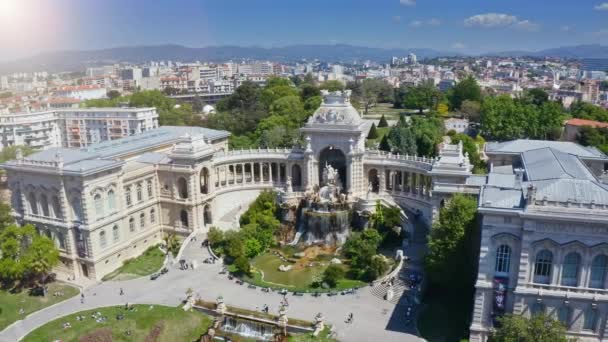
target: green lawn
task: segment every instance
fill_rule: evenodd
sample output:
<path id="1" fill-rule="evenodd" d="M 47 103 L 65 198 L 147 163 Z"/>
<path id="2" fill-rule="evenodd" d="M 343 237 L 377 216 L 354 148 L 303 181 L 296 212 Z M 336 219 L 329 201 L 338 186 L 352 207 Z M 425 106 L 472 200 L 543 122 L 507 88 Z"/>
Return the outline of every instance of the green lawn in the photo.
<path id="1" fill-rule="evenodd" d="M 79 293 L 78 289 L 63 283 L 56 282 L 48 285 L 48 294 L 46 297 L 38 296 L 30 296 L 27 289 L 17 293 L 4 290 L 0 290 L 0 331 L 17 320 L 25 318 L 28 314 L 75 296 Z M 56 292 L 63 292 L 63 296 L 52 296 Z M 24 310 L 24 314 L 19 314 L 20 309 Z"/>
<path id="2" fill-rule="evenodd" d="M 279 258 L 271 253 L 267 253 L 257 257 L 252 260 L 251 264 L 254 269 L 253 277 L 244 277 L 244 280 L 258 286 L 277 288 L 278 289 L 285 288 L 292 291 L 304 292 L 329 291 L 326 289 L 318 288 L 312 288 L 311 285 L 314 281 L 320 280 L 324 271 L 329 264 L 329 261 L 325 261 L 323 266 L 308 267 L 301 269 L 295 269 L 285 272 L 278 271 L 278 267 L 282 264 L 286 264 Z M 346 279 L 341 279 L 333 290 L 338 290 L 364 286 L 366 284 L 358 280 Z M 348 266 L 343 264 L 345 271 L 348 271 Z M 318 259 L 327 259 L 320 255 Z M 261 271 L 264 273 L 264 279 L 262 279 Z"/>
<path id="3" fill-rule="evenodd" d="M 149 275 L 157 271 L 162 267 L 165 257 L 162 251 L 156 246 L 152 246 L 137 258 L 126 260 L 121 267 L 103 278 L 104 281 L 111 280 L 127 280 Z"/>
<path id="4" fill-rule="evenodd" d="M 336 340 L 329 337 L 330 333 L 330 328 L 326 326 L 324 330 L 320 332 L 318 336 L 314 337 L 312 333 L 296 335 L 295 336 L 291 336 L 288 338 L 288 342 L 332 342 L 336 341 Z"/>
<path id="5" fill-rule="evenodd" d="M 400 115 L 405 114 L 418 112 L 414 111 L 405 109 L 399 109 L 393 108 L 393 103 L 380 103 L 375 106 L 369 109 L 367 114 L 364 114 L 363 108 L 360 112 L 364 119 L 379 119 L 383 114 L 387 120 L 398 120 Z"/>
<path id="6" fill-rule="evenodd" d="M 123 306 L 117 307 L 100 308 L 81 312 L 54 320 L 33 331 L 23 341 L 107 341 L 168 341 L 172 342 L 183 341 L 194 341 L 206 332 L 212 321 L 210 317 L 198 312 L 185 312 L 181 307 L 175 307 L 140 305 L 135 305 L 132 310 L 125 310 Z M 108 319 L 104 322 L 97 322 L 91 315 L 97 312 Z M 63 324 L 70 322 L 71 328 L 64 329 Z M 117 320 L 118 314 L 123 314 L 125 319 Z M 84 320 L 78 321 L 76 316 L 85 316 Z M 129 329 L 131 334 L 127 335 Z"/>

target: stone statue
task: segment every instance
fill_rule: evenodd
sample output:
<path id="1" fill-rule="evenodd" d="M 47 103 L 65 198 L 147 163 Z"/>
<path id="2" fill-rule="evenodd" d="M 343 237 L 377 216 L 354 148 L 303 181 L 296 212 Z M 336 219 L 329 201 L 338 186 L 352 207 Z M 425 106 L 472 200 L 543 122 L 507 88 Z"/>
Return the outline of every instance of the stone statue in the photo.
<path id="1" fill-rule="evenodd" d="M 286 192 L 289 194 L 293 192 L 292 183 L 292 177 L 290 176 L 287 177 L 286 186 Z"/>
<path id="2" fill-rule="evenodd" d="M 336 185 L 337 176 L 338 174 L 337 170 L 327 163 L 323 171 L 323 179 L 324 185 L 328 185 L 333 184 L 331 185 Z"/>
<path id="3" fill-rule="evenodd" d="M 322 313 L 319 312 L 315 317 L 314 322 L 314 329 L 313 336 L 317 337 L 322 330 L 323 332 L 324 326 L 324 318 L 322 314 Z"/>
<path id="4" fill-rule="evenodd" d="M 366 199 L 370 199 L 369 198 L 370 193 L 373 191 L 373 186 L 371 180 L 368 185 L 367 193 L 366 195 Z"/>

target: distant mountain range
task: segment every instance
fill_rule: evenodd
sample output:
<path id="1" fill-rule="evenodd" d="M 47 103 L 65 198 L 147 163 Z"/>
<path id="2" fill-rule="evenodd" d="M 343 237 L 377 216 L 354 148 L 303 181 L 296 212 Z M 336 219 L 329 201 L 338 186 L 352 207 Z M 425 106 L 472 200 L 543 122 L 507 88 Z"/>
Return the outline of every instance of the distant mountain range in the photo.
<path id="1" fill-rule="evenodd" d="M 168 44 L 152 46 L 130 46 L 96 50 L 76 51 L 61 51 L 44 53 L 31 57 L 11 62 L 0 63 L 0 73 L 16 71 L 73 71 L 84 70 L 87 66 L 91 66 L 121 62 L 140 63 L 153 60 L 168 60 L 190 62 L 198 60 L 216 62 L 220 61 L 250 59 L 281 61 L 296 61 L 304 59 L 311 60 L 318 59 L 329 62 L 351 62 L 355 60 L 362 61 L 367 60 L 388 62 L 392 56 L 404 56 L 410 53 L 415 53 L 419 58 L 430 58 L 444 56 L 464 56 L 462 53 L 421 48 L 401 49 L 387 49 L 355 46 L 342 44 L 332 45 L 295 45 L 271 48 L 228 46 L 219 46 L 196 48 Z M 575 58 L 608 58 L 608 46 L 594 45 L 578 45 L 535 51 L 512 51 L 489 53 L 484 55 L 503 56 L 519 56 Z"/>

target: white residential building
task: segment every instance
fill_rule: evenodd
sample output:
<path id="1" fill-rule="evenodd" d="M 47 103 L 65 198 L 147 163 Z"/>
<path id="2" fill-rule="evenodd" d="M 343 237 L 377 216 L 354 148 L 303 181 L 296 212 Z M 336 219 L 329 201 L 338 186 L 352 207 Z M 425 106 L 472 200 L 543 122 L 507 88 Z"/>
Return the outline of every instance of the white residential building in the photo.
<path id="1" fill-rule="evenodd" d="M 8 114 L 0 115 L 0 147 L 19 145 L 26 145 L 38 149 L 45 149 L 55 147 L 82 147 L 103 141 L 116 139 L 127 136 L 141 133 L 158 127 L 158 115 L 155 108 L 91 108 L 81 109 L 64 109 L 33 113 Z"/>

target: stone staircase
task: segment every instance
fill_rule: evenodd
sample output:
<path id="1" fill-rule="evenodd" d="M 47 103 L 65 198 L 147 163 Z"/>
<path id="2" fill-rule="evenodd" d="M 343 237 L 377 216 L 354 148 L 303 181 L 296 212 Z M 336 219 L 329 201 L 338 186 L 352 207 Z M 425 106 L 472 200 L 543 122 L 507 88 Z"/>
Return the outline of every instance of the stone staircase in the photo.
<path id="1" fill-rule="evenodd" d="M 400 304 L 402 296 L 404 296 L 405 292 L 409 290 L 409 287 L 406 283 L 401 277 L 405 277 L 404 268 L 399 274 L 395 279 L 393 287 L 393 297 L 389 302 L 396 305 Z M 380 299 L 384 300 L 388 289 L 388 284 L 383 284 L 379 283 L 374 285 L 371 289 L 372 294 Z"/>

